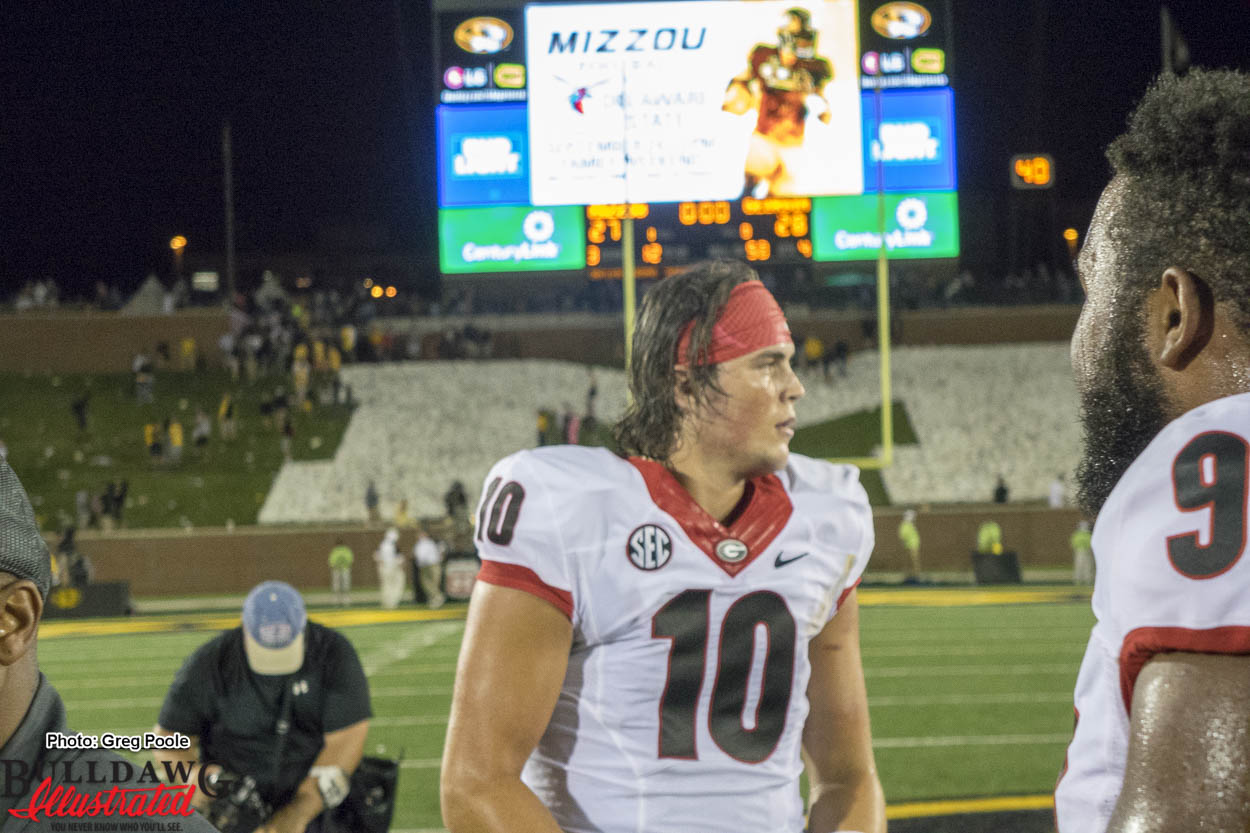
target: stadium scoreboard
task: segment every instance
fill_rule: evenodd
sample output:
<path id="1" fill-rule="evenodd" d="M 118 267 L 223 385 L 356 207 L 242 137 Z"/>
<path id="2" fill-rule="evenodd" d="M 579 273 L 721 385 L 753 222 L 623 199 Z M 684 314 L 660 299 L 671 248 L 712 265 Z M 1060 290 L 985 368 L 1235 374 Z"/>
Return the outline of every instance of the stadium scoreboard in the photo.
<path id="1" fill-rule="evenodd" d="M 945 2 L 679 0 L 603 3 L 505 3 L 468 10 L 460 0 L 435 0 L 440 269 L 446 275 L 581 271 L 593 280 L 621 277 L 623 221 L 635 221 L 634 254 L 638 277 L 661 277 L 697 259 L 728 258 L 759 265 L 873 260 L 884 245 L 892 258 L 939 258 L 959 256 L 953 94 L 949 82 L 949 10 Z M 887 225 L 879 224 L 883 200 Z"/>
<path id="2" fill-rule="evenodd" d="M 810 218 L 812 203 L 810 198 L 745 198 L 740 200 L 690 201 L 672 204 L 592 205 L 586 207 L 586 264 L 588 275 L 593 278 L 619 278 L 622 261 L 622 221 L 628 216 L 636 220 L 635 260 L 640 267 L 668 267 L 706 258 L 728 258 L 757 263 L 799 263 L 811 260 Z M 664 268 L 646 269 L 647 277 L 663 274 Z"/>

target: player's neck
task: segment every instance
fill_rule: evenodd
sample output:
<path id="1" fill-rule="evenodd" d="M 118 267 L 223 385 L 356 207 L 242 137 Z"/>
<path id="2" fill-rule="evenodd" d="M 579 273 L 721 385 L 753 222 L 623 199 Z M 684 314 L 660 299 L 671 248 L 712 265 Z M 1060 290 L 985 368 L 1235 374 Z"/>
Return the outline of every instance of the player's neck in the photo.
<path id="1" fill-rule="evenodd" d="M 4 747 L 21 724 L 38 688 L 38 670 L 33 660 L 24 658 L 0 673 L 0 748 Z"/>
<path id="2" fill-rule="evenodd" d="M 669 460 L 667 467 L 700 507 L 718 521 L 722 521 L 731 514 L 741 500 L 747 480 L 726 468 L 722 463 L 695 452 L 683 452 L 680 448 Z"/>

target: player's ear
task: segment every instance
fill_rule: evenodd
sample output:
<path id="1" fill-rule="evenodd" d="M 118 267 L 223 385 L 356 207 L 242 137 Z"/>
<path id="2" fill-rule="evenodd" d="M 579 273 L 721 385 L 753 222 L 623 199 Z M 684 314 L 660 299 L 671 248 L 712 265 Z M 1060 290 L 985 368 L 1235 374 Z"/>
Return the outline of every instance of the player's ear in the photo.
<path id="1" fill-rule="evenodd" d="M 694 401 L 692 380 L 688 368 L 684 366 L 676 366 L 674 370 L 674 397 L 677 407 L 684 413 L 688 413 L 693 409 Z"/>
<path id="2" fill-rule="evenodd" d="M 42 598 L 35 584 L 28 580 L 17 580 L 0 590 L 0 666 L 10 666 L 22 658 L 34 644 L 43 604 Z"/>
<path id="3" fill-rule="evenodd" d="M 1188 271 L 1178 267 L 1169 267 L 1162 275 L 1158 289 L 1153 293 L 1147 304 L 1148 328 L 1154 332 L 1148 335 L 1149 343 L 1159 344 L 1155 358 L 1165 368 L 1181 371 L 1205 348 L 1214 330 L 1215 307 L 1213 293 L 1205 281 Z"/>

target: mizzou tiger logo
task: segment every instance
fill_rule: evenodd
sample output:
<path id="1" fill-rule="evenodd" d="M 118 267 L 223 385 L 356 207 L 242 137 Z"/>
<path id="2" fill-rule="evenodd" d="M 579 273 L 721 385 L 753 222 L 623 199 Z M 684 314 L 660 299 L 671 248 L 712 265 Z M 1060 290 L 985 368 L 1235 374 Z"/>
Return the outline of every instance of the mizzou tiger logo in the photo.
<path id="1" fill-rule="evenodd" d="M 462 50 L 475 54 L 494 54 L 502 51 L 510 45 L 514 36 L 513 28 L 505 21 L 492 17 L 474 17 L 459 24 L 453 34 L 454 41 Z"/>
<path id="2" fill-rule="evenodd" d="M 926 8 L 914 2 L 891 2 L 877 8 L 872 14 L 870 20 L 872 28 L 879 34 L 885 37 L 898 40 L 905 40 L 919 37 L 928 31 L 932 23 L 932 16 Z"/>

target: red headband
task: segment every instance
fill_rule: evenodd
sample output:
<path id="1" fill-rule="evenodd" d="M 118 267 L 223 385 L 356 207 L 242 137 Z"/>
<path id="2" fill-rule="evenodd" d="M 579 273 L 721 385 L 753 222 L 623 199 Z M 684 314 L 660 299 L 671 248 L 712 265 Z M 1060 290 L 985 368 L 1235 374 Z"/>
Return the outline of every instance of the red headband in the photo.
<path id="1" fill-rule="evenodd" d="M 707 352 L 699 357 L 699 364 L 718 364 L 747 354 L 763 348 L 793 341 L 782 310 L 764 284 L 756 279 L 736 285 L 731 292 L 729 299 L 714 326 Z M 677 348 L 676 361 L 677 365 L 686 365 L 694 321 L 690 321 L 683 329 Z"/>

